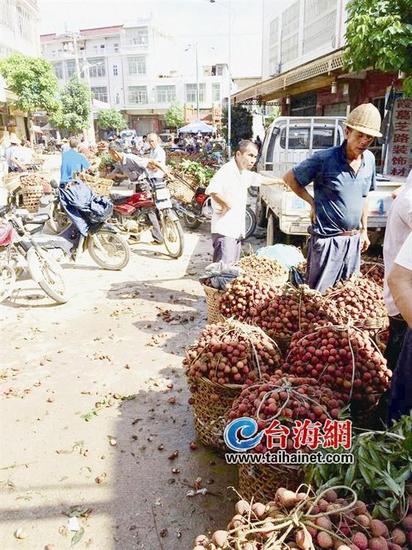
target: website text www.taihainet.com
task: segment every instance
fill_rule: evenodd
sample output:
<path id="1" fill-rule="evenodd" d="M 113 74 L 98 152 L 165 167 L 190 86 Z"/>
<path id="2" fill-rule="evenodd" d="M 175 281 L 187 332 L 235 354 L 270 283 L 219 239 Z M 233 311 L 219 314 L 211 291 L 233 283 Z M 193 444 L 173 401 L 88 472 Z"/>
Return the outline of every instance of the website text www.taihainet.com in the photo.
<path id="1" fill-rule="evenodd" d="M 228 464 L 255 464 L 259 465 L 276 464 L 290 465 L 301 464 L 317 464 L 321 465 L 326 464 L 347 464 L 349 465 L 354 463 L 354 455 L 351 453 L 324 453 L 320 452 L 312 453 L 306 453 L 299 451 L 295 453 L 289 453 L 284 450 L 279 450 L 275 453 L 268 452 L 264 453 L 225 453 L 225 459 Z"/>

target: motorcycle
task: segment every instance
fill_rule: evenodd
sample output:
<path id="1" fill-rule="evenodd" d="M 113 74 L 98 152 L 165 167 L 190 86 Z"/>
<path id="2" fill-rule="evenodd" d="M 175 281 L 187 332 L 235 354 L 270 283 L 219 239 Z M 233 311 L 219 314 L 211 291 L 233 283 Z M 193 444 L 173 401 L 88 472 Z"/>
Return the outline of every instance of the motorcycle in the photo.
<path id="1" fill-rule="evenodd" d="M 173 202 L 174 207 L 178 214 L 183 220 L 185 226 L 191 229 L 196 229 L 203 223 L 211 221 L 213 210 L 211 197 L 205 194 L 205 187 L 198 187 L 192 200 L 189 204 L 185 204 L 175 198 Z M 255 231 L 257 222 L 255 212 L 247 205 L 245 216 L 245 225 L 246 229 L 245 234 L 245 239 L 249 238 Z"/>
<path id="2" fill-rule="evenodd" d="M 149 184 L 149 191 L 139 190 L 129 196 L 124 196 L 113 194 L 110 197 L 114 205 L 113 212 L 113 218 L 116 222 L 122 231 L 127 233 L 131 236 L 138 236 L 141 232 L 151 228 L 150 220 L 148 218 L 148 212 L 154 212 L 159 221 L 160 229 L 167 252 L 173 258 L 177 259 L 183 254 L 184 242 L 183 231 L 178 217 L 172 204 L 170 194 L 165 182 L 152 180 L 146 170 L 140 180 L 141 183 Z"/>
<path id="3" fill-rule="evenodd" d="M 30 228 L 29 232 L 45 249 L 60 249 L 65 256 L 76 262 L 81 254 L 87 250 L 95 263 L 104 269 L 111 270 L 121 270 L 127 265 L 130 259 L 130 248 L 126 240 L 121 236 L 113 225 L 106 223 L 98 223 L 90 225 L 88 236 L 79 235 L 78 231 L 60 204 L 58 193 L 58 184 L 52 180 L 51 186 L 54 192 L 41 198 L 38 214 L 33 216 L 27 213 L 23 222 Z M 56 237 L 50 239 L 51 234 Z"/>
<path id="4" fill-rule="evenodd" d="M 27 268 L 31 277 L 49 297 L 59 304 L 67 302 L 66 288 L 62 268 L 50 255 L 30 234 L 25 227 L 21 218 L 7 206 L 0 209 L 0 215 L 3 219 L 0 243 L 0 303 L 10 296 L 14 290 L 17 279 Z"/>

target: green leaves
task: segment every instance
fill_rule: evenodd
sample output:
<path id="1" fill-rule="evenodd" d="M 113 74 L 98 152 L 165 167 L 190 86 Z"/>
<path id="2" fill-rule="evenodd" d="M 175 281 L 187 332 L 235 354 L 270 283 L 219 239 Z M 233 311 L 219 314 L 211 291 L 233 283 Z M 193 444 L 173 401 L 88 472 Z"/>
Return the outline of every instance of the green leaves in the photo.
<path id="1" fill-rule="evenodd" d="M 114 130 L 118 131 L 123 129 L 127 127 L 127 125 L 123 117 L 120 112 L 115 109 L 106 109 L 99 112 L 98 117 L 98 124 L 101 129 L 108 130 Z"/>
<path id="2" fill-rule="evenodd" d="M 5 79 L 7 83 L 8 88 L 18 96 L 16 103 L 16 107 L 26 112 L 31 113 L 37 110 L 45 110 L 52 113 L 58 109 L 59 103 L 57 97 L 57 80 L 52 67 L 50 63 L 40 58 L 26 56 L 20 53 L 15 53 L 0 61 L 0 72 Z"/>
<path id="3" fill-rule="evenodd" d="M 165 113 L 165 120 L 168 127 L 176 129 L 176 130 L 184 125 L 184 117 L 183 108 L 177 103 L 173 103 Z"/>
<path id="4" fill-rule="evenodd" d="M 346 33 L 346 47 L 344 57 L 346 66 L 349 70 L 358 71 L 371 67 L 384 72 L 403 71 L 407 73 L 412 73 L 412 27 L 410 23 L 412 16 L 412 8 L 409 0 L 351 0 L 348 4 L 348 21 Z M 412 93 L 410 82 L 404 81 L 404 89 L 408 95 Z"/>
<path id="5" fill-rule="evenodd" d="M 51 118 L 51 123 L 60 128 L 64 128 L 73 133 L 77 133 L 88 127 L 90 114 L 91 94 L 89 88 L 74 76 L 65 86 L 60 95 L 61 103 L 61 107 Z"/>

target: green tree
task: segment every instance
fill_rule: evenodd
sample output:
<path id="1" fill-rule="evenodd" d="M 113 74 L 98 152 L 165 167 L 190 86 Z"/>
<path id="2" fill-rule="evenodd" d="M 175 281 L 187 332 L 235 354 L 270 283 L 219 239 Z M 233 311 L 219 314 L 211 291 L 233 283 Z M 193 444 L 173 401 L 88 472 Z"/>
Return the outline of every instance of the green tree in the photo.
<path id="1" fill-rule="evenodd" d="M 21 110 L 30 114 L 38 110 L 44 110 L 51 113 L 58 109 L 59 103 L 57 99 L 58 91 L 57 79 L 54 73 L 52 65 L 43 59 L 27 56 L 20 53 L 14 53 L 7 58 L 0 60 L 0 73 L 5 78 L 8 88 L 17 95 L 18 99 L 15 103 L 16 107 Z"/>
<path id="2" fill-rule="evenodd" d="M 233 105 L 231 111 L 231 146 L 235 147 L 241 139 L 251 139 L 253 135 L 252 124 L 252 114 L 245 108 L 241 105 Z M 227 141 L 228 134 L 227 130 L 228 120 L 228 116 L 227 107 L 223 111 L 223 133 Z"/>
<path id="3" fill-rule="evenodd" d="M 88 127 L 90 113 L 91 93 L 88 87 L 83 83 L 79 81 L 77 77 L 73 77 L 65 86 L 60 95 L 61 107 L 51 118 L 51 123 L 59 128 L 66 129 L 72 133 L 78 133 L 82 130 Z"/>
<path id="4" fill-rule="evenodd" d="M 103 130 L 114 130 L 118 131 L 128 127 L 123 117 L 120 112 L 115 109 L 106 109 L 99 112 L 98 117 L 98 126 Z"/>
<path id="5" fill-rule="evenodd" d="M 348 5 L 348 21 L 346 33 L 346 40 L 345 63 L 350 70 L 358 71 L 370 67 L 384 72 L 401 71 L 408 75 L 404 82 L 404 91 L 411 95 L 412 89 L 412 4 L 410 0 L 351 0 Z"/>
<path id="6" fill-rule="evenodd" d="M 168 128 L 171 128 L 176 130 L 184 125 L 184 115 L 183 108 L 177 103 L 172 103 L 169 108 L 165 114 L 165 120 Z"/>

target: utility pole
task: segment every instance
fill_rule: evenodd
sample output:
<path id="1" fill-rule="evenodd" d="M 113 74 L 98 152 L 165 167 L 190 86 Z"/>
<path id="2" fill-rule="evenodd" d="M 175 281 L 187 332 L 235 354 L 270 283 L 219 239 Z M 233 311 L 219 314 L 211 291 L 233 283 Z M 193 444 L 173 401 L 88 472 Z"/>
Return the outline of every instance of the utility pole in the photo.
<path id="1" fill-rule="evenodd" d="M 197 116 L 197 120 L 200 120 L 199 107 L 199 92 L 200 88 L 199 81 L 199 75 L 198 54 L 198 44 L 196 41 L 195 45 L 195 49 L 196 69 L 196 100 Z"/>

